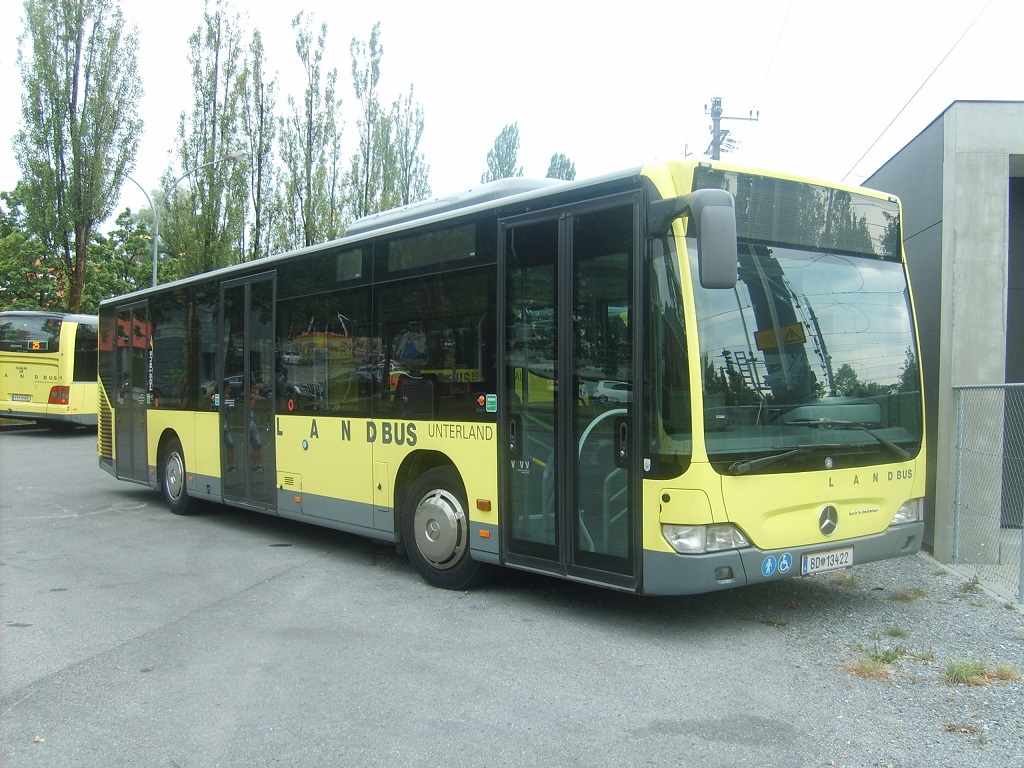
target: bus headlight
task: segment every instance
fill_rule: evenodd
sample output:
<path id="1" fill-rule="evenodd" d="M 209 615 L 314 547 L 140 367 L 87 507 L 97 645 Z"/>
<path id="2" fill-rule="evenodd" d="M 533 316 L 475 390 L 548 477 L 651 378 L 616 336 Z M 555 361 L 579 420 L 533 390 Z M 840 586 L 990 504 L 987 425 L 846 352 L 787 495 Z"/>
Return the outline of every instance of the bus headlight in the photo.
<path id="1" fill-rule="evenodd" d="M 697 554 L 749 547 L 749 542 L 739 529 L 731 524 L 689 525 L 662 524 L 663 535 L 676 552 L 683 554 Z"/>
<path id="2" fill-rule="evenodd" d="M 919 522 L 923 520 L 923 498 L 916 498 L 904 502 L 896 513 L 891 524 L 895 525 L 915 522 Z"/>

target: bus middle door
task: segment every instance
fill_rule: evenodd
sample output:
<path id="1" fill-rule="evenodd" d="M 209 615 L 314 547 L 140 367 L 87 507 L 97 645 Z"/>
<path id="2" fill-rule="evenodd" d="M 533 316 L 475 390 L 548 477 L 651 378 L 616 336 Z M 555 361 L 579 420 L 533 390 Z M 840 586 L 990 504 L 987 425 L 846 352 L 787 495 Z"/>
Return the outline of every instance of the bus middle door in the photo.
<path id="1" fill-rule="evenodd" d="M 256 276 L 224 283 L 221 289 L 220 341 L 221 345 L 221 371 L 219 389 L 222 488 L 224 500 L 276 514 L 276 477 L 274 413 L 274 284 L 272 276 Z"/>

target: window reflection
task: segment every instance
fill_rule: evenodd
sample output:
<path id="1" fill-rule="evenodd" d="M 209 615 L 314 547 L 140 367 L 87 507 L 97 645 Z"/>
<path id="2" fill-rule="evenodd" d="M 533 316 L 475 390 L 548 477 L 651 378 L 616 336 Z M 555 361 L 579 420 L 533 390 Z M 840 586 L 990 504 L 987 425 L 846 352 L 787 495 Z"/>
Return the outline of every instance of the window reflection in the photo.
<path id="1" fill-rule="evenodd" d="M 919 380 L 905 274 L 900 263 L 810 250 L 741 244 L 739 250 L 739 280 L 734 290 L 705 290 L 695 285 L 708 448 L 711 459 L 811 442 L 878 448 L 879 442 L 861 430 L 808 434 L 807 424 L 850 422 L 881 431 L 888 440 L 907 446 L 919 445 L 921 431 Z M 695 243 L 689 242 L 693 260 Z"/>

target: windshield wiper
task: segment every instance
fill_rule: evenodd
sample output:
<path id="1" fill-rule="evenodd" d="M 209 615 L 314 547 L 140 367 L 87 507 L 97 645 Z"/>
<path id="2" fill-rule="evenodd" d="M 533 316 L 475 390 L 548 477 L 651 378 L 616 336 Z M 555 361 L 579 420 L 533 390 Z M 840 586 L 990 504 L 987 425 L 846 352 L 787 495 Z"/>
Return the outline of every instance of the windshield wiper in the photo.
<path id="1" fill-rule="evenodd" d="M 913 455 L 895 443 L 880 435 L 863 422 L 857 422 L 824 418 L 817 420 L 797 420 L 785 422 L 789 426 L 821 427 L 858 430 L 864 432 L 869 435 L 890 452 L 902 460 L 909 460 Z"/>
<path id="2" fill-rule="evenodd" d="M 730 465 L 727 470 L 730 474 L 741 475 L 799 454 L 820 450 L 834 450 L 846 447 L 838 444 L 813 443 L 815 444 L 802 444 L 776 454 L 771 454 L 756 459 L 735 462 Z"/>

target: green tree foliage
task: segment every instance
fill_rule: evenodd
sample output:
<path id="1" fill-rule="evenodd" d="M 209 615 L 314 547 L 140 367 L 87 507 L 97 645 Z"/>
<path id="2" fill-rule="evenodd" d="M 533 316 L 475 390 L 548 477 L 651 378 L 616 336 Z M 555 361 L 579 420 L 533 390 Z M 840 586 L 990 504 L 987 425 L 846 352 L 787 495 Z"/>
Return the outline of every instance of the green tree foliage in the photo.
<path id="1" fill-rule="evenodd" d="M 19 61 L 22 77 L 22 125 L 13 143 L 21 172 L 27 231 L 32 233 L 33 248 L 40 248 L 40 274 L 54 275 L 48 263 L 54 253 L 60 260 L 56 276 L 68 310 L 81 310 L 89 244 L 95 227 L 109 216 L 136 152 L 142 125 L 137 113 L 141 90 L 136 61 L 137 41 L 135 33 L 126 33 L 120 8 L 110 0 L 25 0 L 25 30 L 19 38 Z"/>
<path id="2" fill-rule="evenodd" d="M 296 33 L 295 50 L 301 61 L 306 80 L 301 100 L 288 96 L 289 115 L 280 122 L 280 149 L 282 164 L 281 206 L 282 216 L 278 224 L 276 244 L 282 249 L 311 245 L 338 236 L 342 230 L 342 210 L 344 202 L 344 175 L 341 169 L 341 129 L 337 116 L 342 102 L 336 91 L 338 73 L 336 68 L 323 73 L 323 60 L 326 47 L 327 25 L 322 23 L 314 44 L 310 20 L 301 12 L 293 18 L 292 26 Z"/>
<path id="3" fill-rule="evenodd" d="M 571 181 L 575 179 L 576 173 L 575 164 L 565 155 L 561 153 L 557 153 L 552 156 L 546 175 L 547 178 L 557 179 Z"/>
<path id="4" fill-rule="evenodd" d="M 13 193 L 0 193 L 0 310 L 15 309 L 63 311 L 66 307 L 61 296 L 55 260 L 44 260 L 42 241 L 26 229 L 24 208 L 18 197 L 22 189 L 19 185 Z M 115 228 L 107 234 L 93 232 L 89 246 L 80 312 L 97 313 L 100 300 L 146 287 L 150 281 L 150 227 L 145 219 L 127 210 L 118 216 Z"/>
<path id="5" fill-rule="evenodd" d="M 162 218 L 160 233 L 169 253 L 176 257 L 166 265 L 167 278 L 195 274 L 240 261 L 247 199 L 244 166 L 224 161 L 243 145 L 241 105 L 245 74 L 238 14 L 229 14 L 223 0 L 206 3 L 203 22 L 189 38 L 194 104 L 190 115 L 182 114 L 179 121 L 179 161 L 189 185 L 177 186 L 169 169 L 162 184 L 172 193 L 166 214 Z"/>
<path id="6" fill-rule="evenodd" d="M 399 96 L 392 105 L 391 122 L 393 130 L 392 143 L 394 161 L 396 165 L 394 184 L 397 205 L 406 205 L 429 197 L 431 193 L 429 182 L 429 166 L 419 148 L 425 126 L 423 108 L 414 101 L 414 87 L 410 84 L 409 94 Z"/>
<path id="7" fill-rule="evenodd" d="M 364 43 L 353 37 L 350 46 L 353 87 L 361 113 L 357 123 L 359 133 L 358 150 L 352 158 L 349 184 L 352 213 L 357 218 L 393 207 L 397 202 L 395 195 L 395 163 L 391 143 L 391 125 L 393 116 L 384 112 L 379 102 L 378 89 L 380 74 L 380 62 L 384 52 L 380 39 L 380 22 L 373 26 L 368 43 Z"/>
<path id="8" fill-rule="evenodd" d="M 19 185 L 14 192 L 0 193 L 0 310 L 13 309 L 42 310 L 63 308 L 57 277 L 59 262 L 53 259 L 44 259 L 46 251 L 41 238 L 29 233 L 26 226 L 26 214 L 22 199 L 25 186 Z"/>
<path id="9" fill-rule="evenodd" d="M 273 148 L 277 133 L 277 122 L 274 114 L 277 90 L 277 78 L 268 77 L 266 55 L 260 32 L 256 30 L 253 34 L 249 52 L 249 62 L 243 74 L 244 82 L 241 115 L 251 161 L 249 168 L 249 204 L 252 217 L 248 227 L 247 258 L 254 259 L 269 255 L 271 242 L 270 235 L 274 221 L 274 186 L 275 176 Z"/>
<path id="10" fill-rule="evenodd" d="M 492 149 L 487 152 L 487 165 L 488 169 L 481 177 L 481 182 L 485 183 L 506 178 L 523 176 L 523 166 L 517 166 L 520 143 L 518 124 L 514 123 L 505 126 L 496 138 Z"/>

